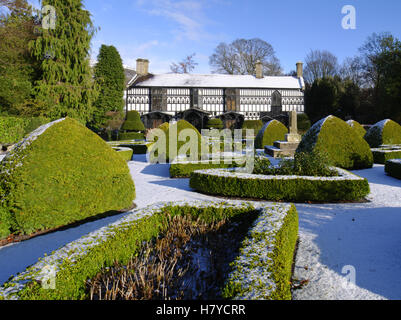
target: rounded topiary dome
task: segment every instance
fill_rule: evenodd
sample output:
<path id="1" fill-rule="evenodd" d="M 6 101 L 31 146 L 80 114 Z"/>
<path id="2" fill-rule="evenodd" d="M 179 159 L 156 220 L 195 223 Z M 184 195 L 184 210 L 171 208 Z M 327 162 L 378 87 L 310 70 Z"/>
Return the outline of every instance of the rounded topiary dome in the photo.
<path id="1" fill-rule="evenodd" d="M 2 200 L 0 204 L 0 239 L 4 238 L 11 234 L 31 234 L 37 231 L 47 230 L 63 226 L 110 211 L 130 208 L 135 197 L 135 187 L 127 164 L 122 157 L 97 135 L 75 120 L 66 118 L 41 126 L 15 147 L 9 155 L 0 162 L 0 196 Z"/>
<path id="2" fill-rule="evenodd" d="M 121 129 L 125 131 L 134 131 L 136 132 L 145 131 L 146 129 L 140 117 L 140 116 L 139 112 L 135 111 L 129 111 L 127 114 L 127 119 L 124 123 Z"/>
<path id="3" fill-rule="evenodd" d="M 363 138 L 365 136 L 366 132 L 366 131 L 362 125 L 356 121 L 354 120 L 351 120 L 347 121 L 347 123 L 354 131 L 357 135 Z"/>
<path id="4" fill-rule="evenodd" d="M 224 127 L 223 121 L 219 118 L 211 118 L 213 119 L 209 119 L 206 127 L 208 128 L 206 129 L 223 129 Z"/>
<path id="5" fill-rule="evenodd" d="M 367 132 L 364 138 L 369 144 L 371 148 L 377 148 L 383 145 L 396 145 L 401 144 L 401 127 L 397 122 L 387 119 L 379 122 L 372 126 Z"/>
<path id="6" fill-rule="evenodd" d="M 275 141 L 283 141 L 288 131 L 287 127 L 277 120 L 273 120 L 266 123 L 262 128 L 257 135 L 255 139 L 255 147 L 258 149 L 262 149 L 266 146 L 272 146 Z"/>
<path id="7" fill-rule="evenodd" d="M 314 124 L 308 132 L 304 136 L 296 152 L 308 152 L 317 151 L 327 154 L 333 165 L 346 169 L 354 169 L 371 168 L 373 165 L 373 156 L 369 146 L 364 139 L 357 135 L 354 131 L 345 121 L 333 116 L 329 116 Z"/>

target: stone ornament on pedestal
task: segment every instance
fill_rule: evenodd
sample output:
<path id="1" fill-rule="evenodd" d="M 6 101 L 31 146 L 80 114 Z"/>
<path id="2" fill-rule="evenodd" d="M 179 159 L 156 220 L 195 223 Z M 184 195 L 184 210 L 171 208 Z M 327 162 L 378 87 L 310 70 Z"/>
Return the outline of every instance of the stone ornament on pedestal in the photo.
<path id="1" fill-rule="evenodd" d="M 286 141 L 289 142 L 299 143 L 301 141 L 301 137 L 298 133 L 297 120 L 297 112 L 295 111 L 290 111 L 289 114 L 289 134 L 286 135 Z"/>

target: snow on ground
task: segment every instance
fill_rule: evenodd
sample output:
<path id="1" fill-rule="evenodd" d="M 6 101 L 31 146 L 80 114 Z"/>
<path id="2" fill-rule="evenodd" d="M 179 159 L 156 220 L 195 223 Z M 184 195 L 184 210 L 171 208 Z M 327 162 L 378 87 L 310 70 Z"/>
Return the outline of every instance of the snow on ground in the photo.
<path id="1" fill-rule="evenodd" d="M 355 173 L 369 179 L 372 192 L 368 199 L 372 202 L 359 204 L 339 204 L 315 205 L 297 204 L 300 220 L 300 241 L 295 268 L 295 277 L 300 280 L 309 280 L 308 284 L 294 292 L 294 299 L 401 299 L 401 232 L 401 181 L 384 175 L 384 166 L 377 165 L 372 169 L 357 171 Z M 0 248 L 0 284 L 4 283 L 10 276 L 22 271 L 28 266 L 35 263 L 37 259 L 90 232 L 96 230 L 121 218 L 123 214 L 82 225 L 76 228 L 46 235 L 23 242 Z M 191 191 L 188 179 L 169 179 L 169 165 L 153 165 L 146 163 L 145 156 L 136 156 L 129 166 L 135 181 L 137 197 L 135 202 L 139 208 L 161 201 L 188 200 L 214 200 L 215 198 Z M 352 266 L 355 270 L 356 284 L 349 284 L 341 270 L 346 266 Z"/>

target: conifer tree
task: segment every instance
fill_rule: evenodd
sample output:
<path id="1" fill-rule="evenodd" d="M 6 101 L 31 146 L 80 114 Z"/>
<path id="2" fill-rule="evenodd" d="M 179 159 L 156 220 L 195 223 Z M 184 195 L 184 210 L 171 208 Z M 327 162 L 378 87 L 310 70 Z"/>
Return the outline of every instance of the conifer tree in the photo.
<path id="1" fill-rule="evenodd" d="M 125 75 L 122 60 L 119 53 L 115 47 L 113 46 L 102 45 L 99 52 L 98 61 L 95 67 L 94 72 L 95 80 L 99 89 L 99 95 L 95 103 L 95 107 L 93 119 L 93 127 L 101 127 L 105 125 L 108 120 L 106 114 L 110 111 L 123 113 L 124 101 L 123 99 L 124 93 Z"/>
<path id="2" fill-rule="evenodd" d="M 93 112 L 93 103 L 96 98 L 97 94 L 89 62 L 90 43 L 95 31 L 91 19 L 91 15 L 84 7 L 81 0 L 42 0 L 41 6 L 49 5 L 54 7 L 56 15 L 55 28 L 43 29 L 41 35 L 29 44 L 32 54 L 40 63 L 41 76 L 40 80 L 36 81 L 34 91 L 36 103 L 42 105 L 46 115 L 52 119 L 68 116 L 79 120 L 84 123 L 91 119 Z"/>

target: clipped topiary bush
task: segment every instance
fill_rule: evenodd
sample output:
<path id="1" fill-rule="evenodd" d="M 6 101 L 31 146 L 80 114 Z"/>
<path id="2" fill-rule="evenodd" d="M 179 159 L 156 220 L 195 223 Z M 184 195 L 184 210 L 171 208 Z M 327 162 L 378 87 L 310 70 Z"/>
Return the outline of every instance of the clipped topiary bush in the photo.
<path id="1" fill-rule="evenodd" d="M 247 136 L 246 135 L 246 131 L 247 129 L 254 130 L 254 135 L 257 135 L 262 128 L 263 126 L 263 121 L 261 120 L 245 120 L 242 127 L 243 131 L 243 137 Z"/>
<path id="2" fill-rule="evenodd" d="M 10 235 L 32 234 L 38 231 L 45 231 L 63 226 L 110 211 L 119 210 L 131 207 L 135 194 L 135 188 L 126 162 L 105 142 L 97 135 L 73 119 L 67 118 L 42 126 L 36 130 L 26 139 L 15 147 L 11 153 L 0 163 L 0 196 L 2 200 L 0 207 L 0 240 Z"/>
<path id="3" fill-rule="evenodd" d="M 371 168 L 373 165 L 373 156 L 369 146 L 364 139 L 357 135 L 353 129 L 344 121 L 334 116 L 329 116 L 314 124 L 310 130 L 304 136 L 297 150 L 297 153 L 304 152 L 310 152 L 315 151 L 323 154 L 327 154 L 328 159 L 332 162 L 332 165 L 346 169 L 356 169 Z"/>
<path id="4" fill-rule="evenodd" d="M 118 139 L 119 137 L 119 141 L 136 140 L 144 140 L 145 138 L 144 134 L 140 132 L 119 132 Z"/>
<path id="5" fill-rule="evenodd" d="M 266 123 L 261 130 L 260 130 L 255 139 L 255 147 L 258 149 L 262 149 L 266 146 L 270 146 L 274 144 L 275 141 L 282 141 L 285 139 L 285 135 L 288 133 L 288 129 L 280 122 L 276 120 L 272 120 L 272 121 Z"/>
<path id="6" fill-rule="evenodd" d="M 355 133 L 359 136 L 363 138 L 365 136 L 366 132 L 366 131 L 362 125 L 356 121 L 354 120 L 351 120 L 347 121 L 347 123 L 350 127 L 354 129 Z"/>
<path id="7" fill-rule="evenodd" d="M 390 176 L 399 179 L 401 179 L 401 159 L 394 159 L 386 161 L 385 166 L 385 172 Z"/>
<path id="8" fill-rule="evenodd" d="M 126 131 L 132 131 L 139 132 L 144 131 L 146 130 L 144 125 L 142 121 L 141 120 L 139 112 L 135 111 L 128 111 L 127 114 L 127 119 L 124 123 L 121 129 L 121 130 Z"/>
<path id="9" fill-rule="evenodd" d="M 42 117 L 24 118 L 26 117 L 13 117 L 5 116 L 0 118 L 0 144 L 13 144 L 18 142 L 24 138 L 24 136 L 28 134 L 36 129 L 42 125 L 48 123 L 49 119 Z"/>
<path id="10" fill-rule="evenodd" d="M 371 148 L 377 148 L 383 145 L 392 145 L 401 144 L 401 126 L 397 123 L 389 119 L 383 120 L 377 123 L 370 128 L 367 132 L 364 138 L 369 144 Z"/>
<path id="11" fill-rule="evenodd" d="M 220 130 L 224 128 L 224 125 L 221 119 L 219 118 L 211 118 L 213 119 L 209 119 L 207 125 L 206 124 L 207 129 L 218 129 Z"/>

